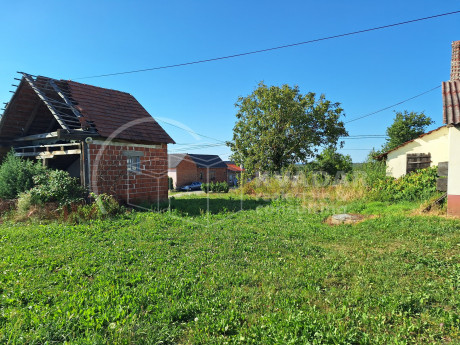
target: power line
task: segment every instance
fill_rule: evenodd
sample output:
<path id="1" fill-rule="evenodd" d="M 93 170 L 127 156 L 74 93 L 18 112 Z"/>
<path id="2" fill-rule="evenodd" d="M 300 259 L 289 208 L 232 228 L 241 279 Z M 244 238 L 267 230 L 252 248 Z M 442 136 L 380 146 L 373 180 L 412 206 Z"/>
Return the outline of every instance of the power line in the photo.
<path id="1" fill-rule="evenodd" d="M 352 139 L 350 140 L 354 140 L 371 139 L 384 139 L 388 137 L 386 136 L 372 136 L 368 137 L 343 137 L 339 139 L 345 140 Z"/>
<path id="2" fill-rule="evenodd" d="M 348 149 L 342 148 L 339 150 L 358 150 L 369 151 L 373 149 L 358 148 L 350 148 Z"/>
<path id="3" fill-rule="evenodd" d="M 355 118 L 344 122 L 345 124 L 359 120 L 363 118 L 371 116 L 394 107 L 398 105 L 402 104 L 411 100 L 419 97 L 435 90 L 441 87 L 441 85 L 440 85 L 417 95 L 404 100 L 384 108 L 368 114 L 361 116 Z"/>
<path id="4" fill-rule="evenodd" d="M 75 80 L 95 78 L 105 77 L 119 75 L 137 73 L 149 71 L 179 67 L 227 59 L 250 55 L 272 51 L 297 46 L 309 44 L 317 42 L 339 38 L 374 31 L 388 28 L 422 21 L 441 17 L 460 13 L 460 10 L 421 18 L 385 25 L 361 30 L 357 31 L 314 39 L 306 41 L 289 44 L 268 48 L 224 56 L 176 64 L 154 67 L 142 69 L 127 71 L 104 74 L 76 78 Z"/>
<path id="5" fill-rule="evenodd" d="M 156 118 L 155 120 L 158 121 L 165 123 L 169 125 L 186 131 L 192 134 L 193 134 L 216 141 L 221 143 L 226 144 L 226 142 L 219 139 L 218 139 L 198 133 L 194 131 L 186 129 L 182 127 L 176 125 L 170 122 Z"/>

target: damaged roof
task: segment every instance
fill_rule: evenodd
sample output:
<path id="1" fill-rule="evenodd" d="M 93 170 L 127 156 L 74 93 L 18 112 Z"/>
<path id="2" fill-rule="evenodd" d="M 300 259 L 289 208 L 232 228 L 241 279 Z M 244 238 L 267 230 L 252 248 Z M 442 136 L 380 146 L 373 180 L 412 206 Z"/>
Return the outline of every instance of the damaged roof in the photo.
<path id="1" fill-rule="evenodd" d="M 135 98 L 129 93 L 93 86 L 72 81 L 60 80 L 22 73 L 23 77 L 16 91 L 7 106 L 0 122 L 0 139 L 13 139 L 27 135 L 44 133 L 61 128 L 65 130 L 79 130 L 97 132 L 100 136 L 108 138 L 161 143 L 174 143 L 174 141 Z"/>

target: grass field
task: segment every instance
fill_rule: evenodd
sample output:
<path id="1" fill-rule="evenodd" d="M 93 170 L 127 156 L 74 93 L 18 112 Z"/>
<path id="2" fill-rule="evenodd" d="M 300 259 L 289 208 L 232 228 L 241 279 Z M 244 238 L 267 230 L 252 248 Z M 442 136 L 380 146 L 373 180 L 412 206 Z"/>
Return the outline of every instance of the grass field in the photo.
<path id="1" fill-rule="evenodd" d="M 245 199 L 240 213 L 241 201 L 233 196 L 215 196 L 209 201 L 212 213 L 206 215 L 207 199 L 195 196 L 173 200 L 173 213 L 133 213 L 120 218 L 75 226 L 59 224 L 1 224 L 0 232 L 0 343 L 5 344 L 193 344 L 393 344 L 460 343 L 460 221 L 451 219 L 411 215 L 415 204 L 355 203 L 338 205 L 341 211 L 374 215 L 355 225 L 328 226 L 323 220 L 335 209 L 327 208 L 313 212 L 293 201 Z"/>

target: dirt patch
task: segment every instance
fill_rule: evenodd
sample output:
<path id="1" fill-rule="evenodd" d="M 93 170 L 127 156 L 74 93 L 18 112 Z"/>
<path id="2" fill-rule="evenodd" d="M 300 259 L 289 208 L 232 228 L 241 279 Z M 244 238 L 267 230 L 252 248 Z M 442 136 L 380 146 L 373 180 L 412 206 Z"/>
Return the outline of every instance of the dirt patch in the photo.
<path id="1" fill-rule="evenodd" d="M 355 224 L 363 221 L 366 219 L 372 217 L 359 214 L 350 214 L 346 213 L 348 214 L 339 214 L 333 215 L 329 217 L 325 220 L 325 223 L 332 225 L 351 224 Z"/>
<path id="2" fill-rule="evenodd" d="M 1 215 L 14 209 L 15 209 L 17 200 L 14 199 L 10 200 L 1 200 L 0 198 L 0 215 Z"/>
<path id="3" fill-rule="evenodd" d="M 176 197 L 180 197 L 190 195 L 198 195 L 205 194 L 205 192 L 203 191 L 188 191 L 190 192 L 186 192 L 178 193 L 170 196 Z"/>

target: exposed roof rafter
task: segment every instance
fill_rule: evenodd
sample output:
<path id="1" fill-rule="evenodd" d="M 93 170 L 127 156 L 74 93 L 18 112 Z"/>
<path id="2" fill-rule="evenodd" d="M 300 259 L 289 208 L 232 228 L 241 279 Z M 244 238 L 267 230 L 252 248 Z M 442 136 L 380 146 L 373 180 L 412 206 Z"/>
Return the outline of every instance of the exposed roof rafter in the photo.
<path id="1" fill-rule="evenodd" d="M 41 100 L 47 107 L 53 116 L 62 128 L 67 130 L 81 128 L 80 119 L 82 116 L 62 90 L 57 85 L 51 78 L 47 78 L 42 81 L 38 81 L 38 78 L 24 72 L 20 72 L 23 76 L 23 77 Z M 48 96 L 50 90 L 58 96 L 63 102 L 58 101 Z M 47 86 L 51 86 L 51 89 Z"/>

